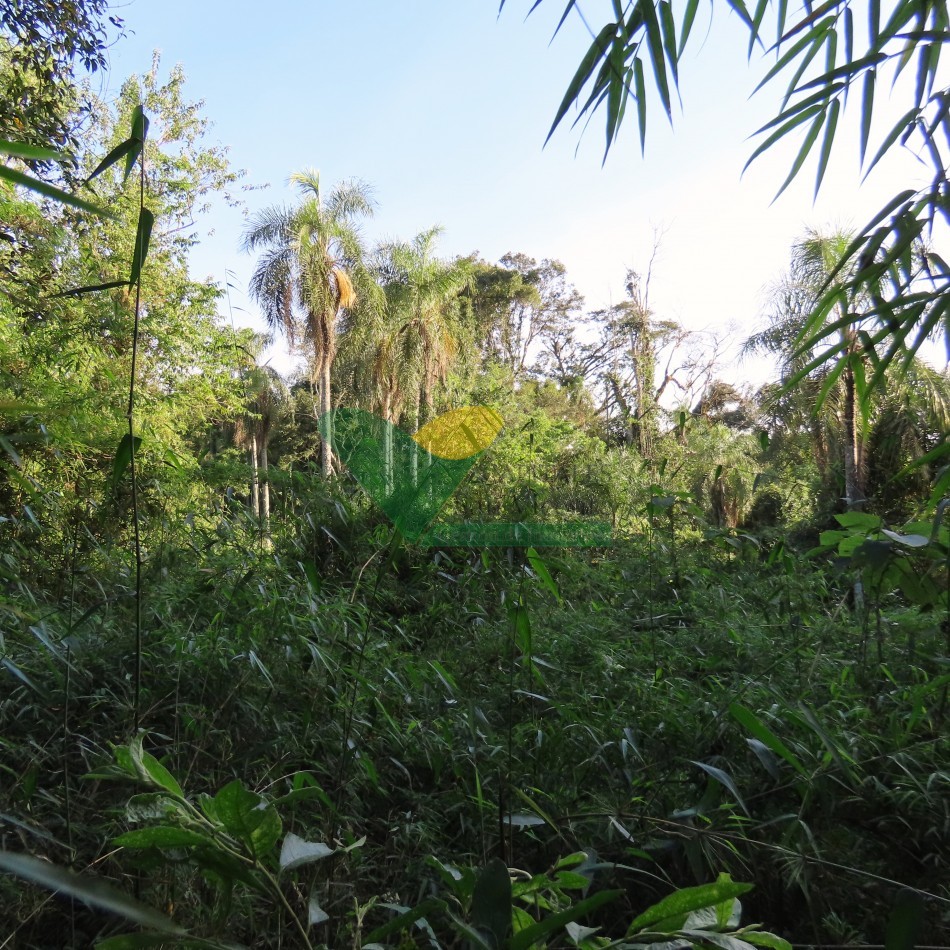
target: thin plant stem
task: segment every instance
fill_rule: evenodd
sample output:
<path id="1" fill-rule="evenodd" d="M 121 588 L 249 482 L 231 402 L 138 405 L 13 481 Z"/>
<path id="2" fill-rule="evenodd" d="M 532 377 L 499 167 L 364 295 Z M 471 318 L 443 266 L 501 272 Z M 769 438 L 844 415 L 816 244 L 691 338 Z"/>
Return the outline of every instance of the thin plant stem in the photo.
<path id="1" fill-rule="evenodd" d="M 135 657 L 133 734 L 138 732 L 141 719 L 141 690 L 143 641 L 142 624 L 142 558 L 137 486 L 137 465 L 135 447 L 133 414 L 135 403 L 135 390 L 140 319 L 141 289 L 141 268 L 137 274 L 128 406 L 127 414 L 130 457 L 131 493 L 134 539 L 135 573 Z M 145 152 L 144 144 L 140 158 L 139 199 L 139 216 L 144 208 L 145 174 Z M 136 248 L 142 263 L 142 248 Z M 142 238 L 137 229 L 137 242 Z"/>

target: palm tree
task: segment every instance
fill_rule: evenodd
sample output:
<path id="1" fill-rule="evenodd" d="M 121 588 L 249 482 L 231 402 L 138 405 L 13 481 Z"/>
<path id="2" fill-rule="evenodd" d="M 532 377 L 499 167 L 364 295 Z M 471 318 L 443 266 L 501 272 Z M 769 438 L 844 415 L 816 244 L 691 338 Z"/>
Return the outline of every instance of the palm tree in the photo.
<path id="1" fill-rule="evenodd" d="M 746 340 L 745 350 L 778 354 L 784 379 L 801 376 L 796 392 L 822 411 L 821 419 L 813 411 L 811 425 L 819 469 L 827 469 L 830 448 L 837 444 L 844 478 L 844 499 L 848 511 L 864 503 L 867 484 L 868 446 L 886 415 L 889 427 L 915 425 L 919 432 L 929 429 L 944 431 L 948 418 L 950 379 L 915 359 L 909 359 L 905 375 L 893 373 L 884 378 L 875 408 L 858 396 L 858 380 L 863 378 L 869 355 L 861 321 L 869 322 L 875 306 L 871 295 L 856 296 L 848 291 L 851 273 L 844 269 L 828 282 L 853 240 L 853 234 L 843 230 L 823 232 L 811 228 L 793 248 L 791 269 L 773 290 L 773 313 L 768 327 Z M 838 333 L 838 360 L 830 369 L 825 365 L 807 375 L 802 376 L 820 354 L 801 349 L 800 337 L 819 301 L 832 293 L 836 302 L 829 312 L 829 331 Z"/>
<path id="2" fill-rule="evenodd" d="M 783 378 L 790 378 L 810 363 L 815 354 L 801 352 L 796 343 L 817 303 L 829 289 L 838 289 L 837 300 L 830 314 L 836 323 L 841 322 L 841 357 L 836 367 L 829 372 L 822 370 L 819 393 L 824 408 L 834 412 L 841 429 L 845 503 L 848 511 L 864 502 L 863 474 L 866 419 L 861 418 L 860 404 L 856 394 L 856 372 L 862 372 L 864 357 L 858 344 L 857 322 L 853 318 L 871 307 L 868 301 L 848 296 L 845 290 L 849 275 L 845 272 L 839 273 L 829 288 L 829 277 L 843 258 L 854 236 L 841 229 L 828 232 L 809 229 L 801 240 L 794 245 L 790 270 L 773 291 L 774 308 L 769 327 L 746 340 L 745 351 L 769 352 L 780 356 Z M 844 320 L 851 313 L 853 321 Z"/>
<path id="3" fill-rule="evenodd" d="M 309 170 L 290 176 L 301 192 L 301 202 L 295 207 L 271 206 L 253 216 L 244 233 L 243 250 L 262 252 L 251 279 L 250 293 L 261 307 L 269 327 L 284 334 L 292 346 L 301 344 L 307 356 L 311 386 L 319 392 L 318 416 L 322 417 L 332 409 L 331 371 L 336 354 L 336 328 L 341 314 L 355 305 L 357 298 L 356 286 L 362 277 L 364 250 L 356 221 L 373 213 L 373 205 L 367 186 L 359 182 L 339 183 L 324 200 L 318 172 Z M 322 468 L 325 477 L 331 475 L 333 467 L 330 445 L 323 443 Z"/>
<path id="4" fill-rule="evenodd" d="M 270 515 L 270 497 L 268 448 L 274 425 L 284 411 L 290 397 L 288 388 L 276 370 L 266 365 L 254 365 L 245 373 L 245 382 L 248 398 L 247 414 L 238 419 L 235 425 L 235 442 L 249 453 L 252 472 L 251 492 L 252 512 L 262 525 L 266 535 L 269 531 Z"/>
<path id="5" fill-rule="evenodd" d="M 433 226 L 408 242 L 390 241 L 376 249 L 373 270 L 382 292 L 348 317 L 347 334 L 351 360 L 359 365 L 357 375 L 362 377 L 362 390 L 369 391 L 371 403 L 387 421 L 394 423 L 407 414 L 409 427 L 414 431 L 432 417 L 436 387 L 445 381 L 459 353 L 461 332 L 458 320 L 458 295 L 471 281 L 473 268 L 471 260 L 463 259 L 447 262 L 435 256 L 435 246 L 442 229 Z"/>

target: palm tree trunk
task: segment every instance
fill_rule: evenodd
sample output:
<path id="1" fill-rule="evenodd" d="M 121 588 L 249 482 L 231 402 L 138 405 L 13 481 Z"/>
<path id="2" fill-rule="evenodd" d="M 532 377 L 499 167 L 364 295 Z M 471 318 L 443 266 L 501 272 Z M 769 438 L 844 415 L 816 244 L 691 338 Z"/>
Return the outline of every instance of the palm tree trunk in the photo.
<path id="1" fill-rule="evenodd" d="M 394 489 L 393 474 L 394 461 L 393 456 L 394 447 L 393 434 L 391 426 L 393 421 L 390 417 L 392 413 L 391 402 L 391 395 L 387 387 L 381 406 L 382 417 L 385 422 L 383 438 L 384 474 L 385 492 L 386 496 L 391 495 Z"/>
<path id="2" fill-rule="evenodd" d="M 845 397 L 844 426 L 844 463 L 845 497 L 847 510 L 851 511 L 863 501 L 863 493 L 860 486 L 859 457 L 859 438 L 856 414 L 856 387 L 853 369 L 849 364 L 844 371 Z M 865 600 L 861 576 L 859 572 L 853 586 L 855 612 L 860 615 L 864 613 Z"/>
<path id="3" fill-rule="evenodd" d="M 411 473 L 412 483 L 415 488 L 418 484 L 418 465 L 419 461 L 418 444 L 413 441 L 411 448 Z M 421 392 L 417 390 L 415 397 L 414 413 L 412 423 L 414 433 L 420 428 L 420 414 Z"/>
<path id="4" fill-rule="evenodd" d="M 320 410 L 321 418 L 327 417 L 332 408 L 331 397 L 331 386 L 330 367 L 328 363 L 322 368 L 319 386 L 320 404 Z M 334 462 L 329 438 L 323 438 L 321 464 L 323 477 L 328 480 L 334 471 Z M 328 434 L 332 439 L 332 429 L 328 429 Z M 332 421 L 328 417 L 327 422 L 329 427 Z"/>
<path id="5" fill-rule="evenodd" d="M 255 433 L 251 439 L 251 445 L 250 450 L 252 473 L 252 512 L 255 518 L 260 518 L 260 499 L 259 486 L 258 463 L 257 437 Z"/>
<path id="6" fill-rule="evenodd" d="M 270 523 L 270 498 L 268 468 L 268 449 L 267 440 L 263 439 L 261 449 L 261 467 L 263 475 L 262 482 L 262 515 L 265 533 L 269 535 Z"/>
<path id="7" fill-rule="evenodd" d="M 858 499 L 856 443 L 855 404 L 854 379 L 850 367 L 845 373 L 844 446 L 844 466 L 845 500 L 847 509 L 852 511 Z"/>

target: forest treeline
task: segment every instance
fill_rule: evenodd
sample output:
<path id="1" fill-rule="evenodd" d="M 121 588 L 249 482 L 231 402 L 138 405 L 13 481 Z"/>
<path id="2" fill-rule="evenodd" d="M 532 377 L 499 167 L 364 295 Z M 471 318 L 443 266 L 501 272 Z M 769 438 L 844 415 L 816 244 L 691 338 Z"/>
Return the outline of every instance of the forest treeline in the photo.
<path id="1" fill-rule="evenodd" d="M 939 946 L 950 932 L 948 716 L 950 532 L 944 522 L 950 383 L 899 331 L 914 293 L 942 306 L 925 272 L 941 260 L 921 229 L 872 282 L 861 235 L 814 226 L 791 249 L 745 351 L 775 358 L 776 380 L 755 390 L 723 374 L 716 339 L 686 330 L 651 305 L 652 258 L 625 275 L 623 301 L 590 311 L 557 258 L 440 255 L 440 228 L 371 246 L 364 234 L 377 209 L 369 185 L 292 169 L 294 201 L 248 214 L 241 235 L 203 237 L 202 215 L 213 201 L 241 204 L 243 183 L 176 65 L 128 78 L 113 102 L 101 102 L 78 76 L 104 67 L 104 51 L 126 27 L 103 3 L 0 3 L 0 699 L 0 947 L 640 947 Z M 505 427 L 438 516 L 449 522 L 610 523 L 612 544 L 595 549 L 423 548 L 407 543 L 321 437 L 320 419 L 338 407 L 361 408 L 410 433 L 464 405 L 497 411 Z M 227 241 L 254 263 L 249 291 L 270 332 L 235 328 L 227 288 L 189 273 L 189 250 L 203 240 Z M 301 373 L 285 380 L 262 356 L 277 337 L 301 357 Z M 919 281 L 894 291 L 888 266 Z"/>

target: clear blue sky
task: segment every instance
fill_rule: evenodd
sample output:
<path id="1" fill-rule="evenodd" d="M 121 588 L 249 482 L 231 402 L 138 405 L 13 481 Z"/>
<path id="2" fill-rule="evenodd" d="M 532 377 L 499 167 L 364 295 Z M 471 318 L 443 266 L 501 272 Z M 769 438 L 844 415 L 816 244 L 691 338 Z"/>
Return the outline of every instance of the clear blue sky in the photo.
<path id="1" fill-rule="evenodd" d="M 776 91 L 748 97 L 767 66 L 757 55 L 747 67 L 743 31 L 720 6 L 708 35 L 709 6 L 702 6 L 693 37 L 702 41 L 681 71 L 682 104 L 673 132 L 655 104 L 644 159 L 631 122 L 603 167 L 603 123 L 596 117 L 583 138 L 565 126 L 542 148 L 561 95 L 591 39 L 579 16 L 571 15 L 553 44 L 549 42 L 565 2 L 547 0 L 525 21 L 530 0 L 509 0 L 499 19 L 497 0 L 318 0 L 264 4 L 216 0 L 136 0 L 115 8 L 131 32 L 113 48 L 104 93 L 114 94 L 128 74 L 149 69 L 153 49 L 161 50 L 164 69 L 182 63 L 191 99 L 202 99 L 213 122 L 212 141 L 228 145 L 233 166 L 247 170 L 246 183 L 270 187 L 246 195 L 250 209 L 293 198 L 285 183 L 291 171 L 315 166 L 326 183 L 356 177 L 371 183 L 380 207 L 366 228 L 367 238 L 408 237 L 434 224 L 444 225 L 443 254 L 479 253 L 491 261 L 512 250 L 562 260 L 592 310 L 622 298 L 626 267 L 645 268 L 656 227 L 664 232 L 650 300 L 658 316 L 721 334 L 733 348 L 761 319 L 764 289 L 787 264 L 790 245 L 805 227 L 833 223 L 860 226 L 917 172 L 912 156 L 894 156 L 859 190 L 856 146 L 849 144 L 831 165 L 818 203 L 812 204 L 813 171 L 807 166 L 801 180 L 770 206 L 793 153 L 784 148 L 756 163 L 739 182 L 741 169 L 755 145 L 747 138 L 774 113 Z M 244 294 L 252 262 L 238 250 L 243 220 L 239 212 L 220 207 L 209 216 L 205 230 L 215 230 L 193 254 L 194 275 L 224 282 L 226 269 L 236 272 L 238 322 L 251 322 L 256 310 Z M 594 30 L 609 18 L 610 0 L 580 0 Z M 759 364 L 726 370 L 733 379 L 761 381 L 767 370 Z M 273 364 L 286 370 L 291 362 L 277 350 Z"/>

